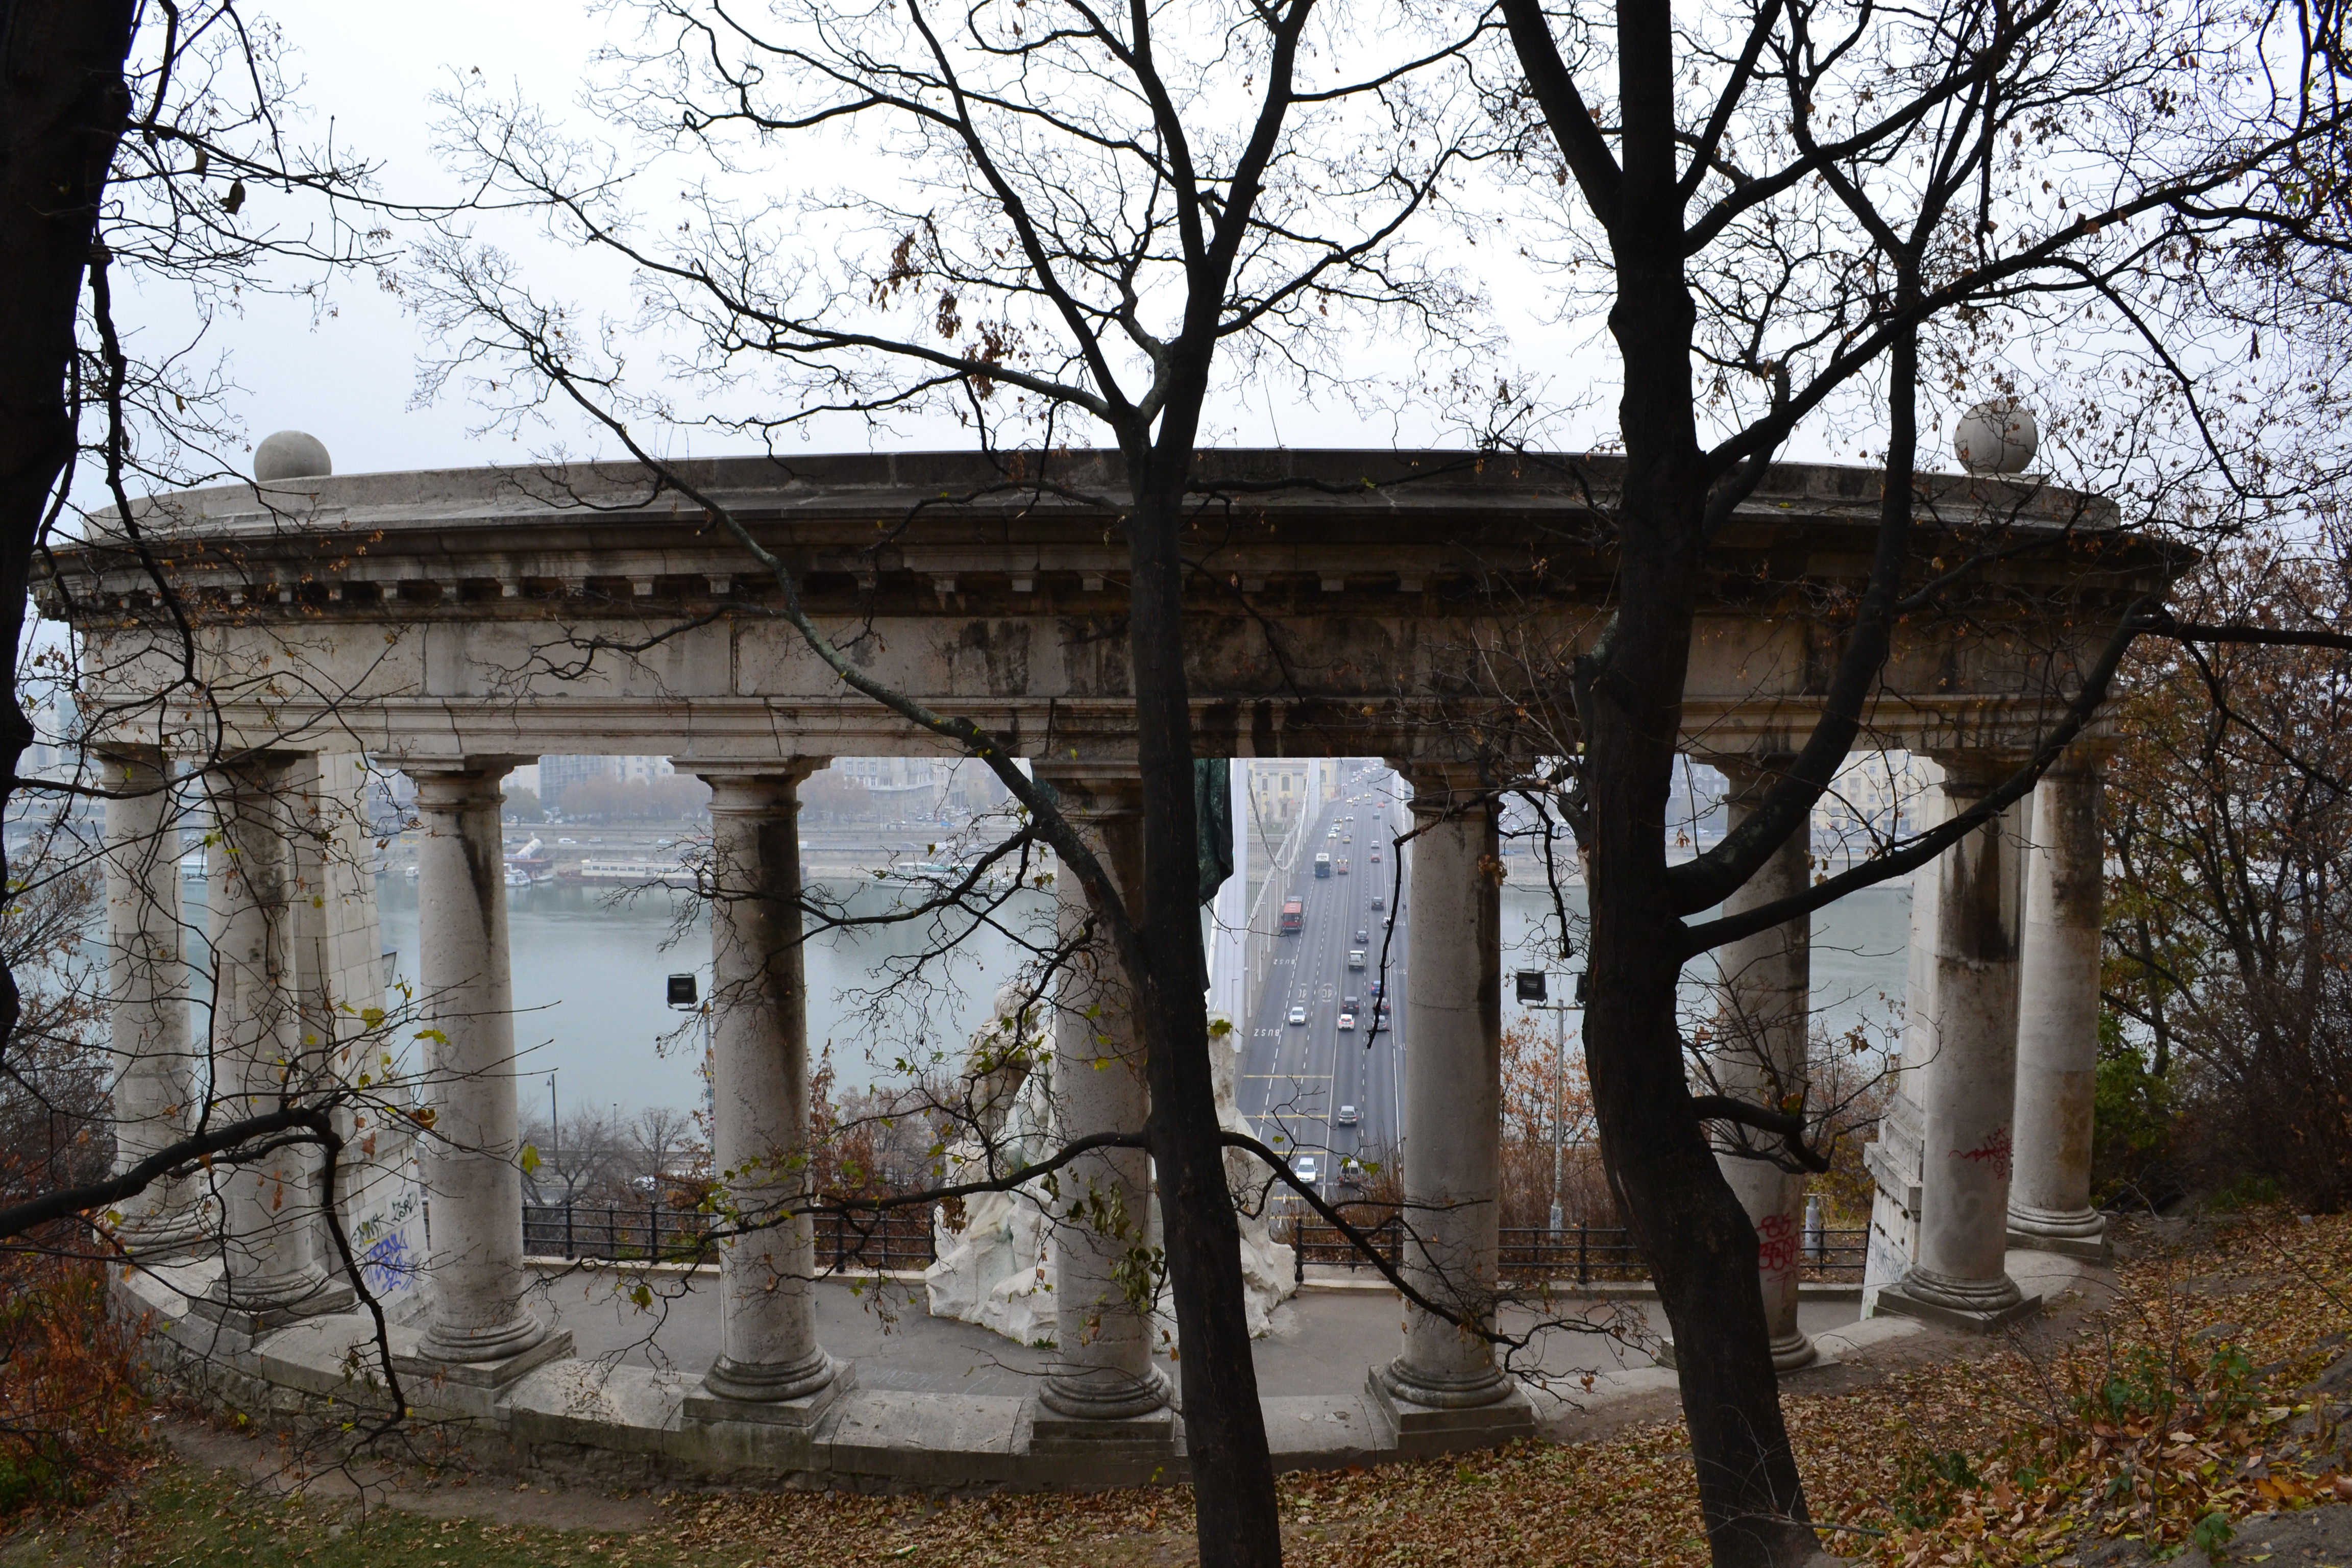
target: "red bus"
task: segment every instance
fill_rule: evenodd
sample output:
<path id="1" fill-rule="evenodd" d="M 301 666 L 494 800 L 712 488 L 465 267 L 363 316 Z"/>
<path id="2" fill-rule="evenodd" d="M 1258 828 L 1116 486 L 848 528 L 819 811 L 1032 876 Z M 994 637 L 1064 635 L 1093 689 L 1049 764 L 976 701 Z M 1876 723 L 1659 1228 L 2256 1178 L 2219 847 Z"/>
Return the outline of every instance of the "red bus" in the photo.
<path id="1" fill-rule="evenodd" d="M 1303 898 L 1295 896 L 1286 900 L 1282 907 L 1279 930 L 1282 934 L 1299 934 L 1303 929 Z"/>

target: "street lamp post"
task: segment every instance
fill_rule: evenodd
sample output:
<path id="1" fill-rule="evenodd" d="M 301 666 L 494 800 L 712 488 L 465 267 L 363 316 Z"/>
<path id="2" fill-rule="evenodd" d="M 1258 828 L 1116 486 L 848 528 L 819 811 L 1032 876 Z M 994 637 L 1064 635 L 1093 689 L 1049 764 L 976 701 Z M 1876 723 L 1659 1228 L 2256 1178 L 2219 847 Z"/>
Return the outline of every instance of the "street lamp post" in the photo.
<path id="1" fill-rule="evenodd" d="M 715 1120 L 715 1087 L 710 1077 L 710 1060 L 712 1046 L 712 1018 L 709 1005 L 698 998 L 698 976 L 691 972 L 668 974 L 667 982 L 667 1003 L 674 1011 L 698 1013 L 702 1024 L 703 1051 L 703 1074 L 706 1084 L 706 1110 Z"/>
<path id="2" fill-rule="evenodd" d="M 1573 1005 L 1567 1002 L 1554 1004 L 1547 1003 L 1547 971 L 1518 971 L 1516 975 L 1517 999 L 1528 1011 L 1549 1011 L 1555 1015 L 1555 1052 L 1551 1138 L 1554 1154 L 1548 1230 L 1556 1236 L 1564 1230 L 1564 1215 L 1560 1197 L 1563 1180 L 1565 1117 L 1564 1106 L 1565 1015 Z"/>

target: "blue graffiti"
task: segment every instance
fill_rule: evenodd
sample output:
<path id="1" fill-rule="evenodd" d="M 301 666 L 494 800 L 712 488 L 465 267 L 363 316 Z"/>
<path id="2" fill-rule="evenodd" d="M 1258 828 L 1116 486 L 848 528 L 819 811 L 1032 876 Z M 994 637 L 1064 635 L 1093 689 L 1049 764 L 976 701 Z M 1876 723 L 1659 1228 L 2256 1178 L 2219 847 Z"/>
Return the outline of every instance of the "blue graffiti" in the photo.
<path id="1" fill-rule="evenodd" d="M 380 1237 L 360 1258 L 362 1273 L 371 1291 L 380 1297 L 394 1295 L 415 1285 L 420 1265 L 411 1257 L 404 1230 L 394 1229 Z"/>

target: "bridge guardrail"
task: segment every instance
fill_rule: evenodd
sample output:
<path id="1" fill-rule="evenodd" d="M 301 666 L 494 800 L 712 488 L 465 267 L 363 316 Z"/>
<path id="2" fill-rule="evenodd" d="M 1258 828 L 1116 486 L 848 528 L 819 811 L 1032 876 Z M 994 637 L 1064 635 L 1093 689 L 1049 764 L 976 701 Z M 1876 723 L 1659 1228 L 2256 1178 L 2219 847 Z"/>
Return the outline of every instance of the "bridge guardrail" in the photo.
<path id="1" fill-rule="evenodd" d="M 551 1259 L 699 1263 L 717 1262 L 718 1249 L 709 1234 L 710 1216 L 650 1204 L 642 1207 L 616 1205 L 523 1205 L 524 1250 L 528 1257 Z M 937 1257 L 929 1208 L 858 1216 L 820 1215 L 814 1219 L 816 1263 L 826 1273 L 903 1270 L 926 1268 Z"/>
<path id="2" fill-rule="evenodd" d="M 1502 1227 L 1498 1233 L 1497 1268 L 1503 1279 L 1573 1279 L 1578 1285 L 1648 1279 L 1648 1270 L 1626 1228 L 1577 1225 L 1552 1231 L 1545 1227 Z M 1801 1278 L 1815 1282 L 1860 1283 L 1868 1235 L 1866 1229 L 1826 1229 L 1808 1235 L 1801 1249 Z M 1287 1237 L 1294 1247 L 1296 1278 L 1303 1281 L 1307 1266 L 1370 1267 L 1336 1226 L 1297 1220 Z M 1368 1232 L 1379 1254 L 1392 1266 L 1402 1262 L 1404 1231 L 1402 1218 L 1391 1217 L 1358 1227 Z"/>

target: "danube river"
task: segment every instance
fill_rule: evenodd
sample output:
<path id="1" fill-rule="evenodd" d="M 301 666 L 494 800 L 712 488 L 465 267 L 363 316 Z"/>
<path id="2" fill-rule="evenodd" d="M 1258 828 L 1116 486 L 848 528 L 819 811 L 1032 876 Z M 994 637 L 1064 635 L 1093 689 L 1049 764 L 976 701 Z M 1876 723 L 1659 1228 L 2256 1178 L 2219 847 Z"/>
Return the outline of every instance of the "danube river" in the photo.
<path id="1" fill-rule="evenodd" d="M 706 921 L 679 925 L 684 897 L 656 892 L 619 903 L 574 883 L 509 889 L 511 957 L 523 1092 L 542 1107 L 551 1069 L 562 1104 L 602 1103 L 627 1113 L 650 1105 L 691 1106 L 700 1101 L 700 1040 L 693 1021 L 665 1007 L 665 976 L 691 970 L 707 994 L 710 950 Z M 812 1054 L 830 1045 L 841 1088 L 905 1079 L 908 1067 L 960 1059 L 970 1033 L 985 1018 L 996 987 L 1020 967 L 1022 936 L 1046 910 L 1043 895 L 1025 895 L 1006 920 L 970 933 L 949 963 L 927 965 L 913 984 L 900 977 L 941 933 L 928 921 L 819 932 L 807 955 Z M 1894 887 L 1860 893 L 1814 918 L 1814 1002 L 1831 1031 L 1888 1022 L 1903 998 L 1909 891 Z M 1505 969 L 1543 967 L 1548 902 L 1538 892 L 1513 887 L 1504 891 Z M 384 935 L 401 977 L 414 983 L 418 945 L 415 884 L 395 875 L 379 880 Z M 890 908 L 891 893 L 872 888 L 857 893 L 853 911 L 872 916 Z"/>

